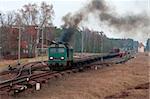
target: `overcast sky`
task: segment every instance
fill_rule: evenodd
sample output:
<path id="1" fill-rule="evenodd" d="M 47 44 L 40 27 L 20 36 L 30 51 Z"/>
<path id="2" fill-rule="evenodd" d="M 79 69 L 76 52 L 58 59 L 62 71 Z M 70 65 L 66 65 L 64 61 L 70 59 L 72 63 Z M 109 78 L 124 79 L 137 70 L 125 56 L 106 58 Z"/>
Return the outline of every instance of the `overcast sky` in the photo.
<path id="1" fill-rule="evenodd" d="M 31 3 L 35 3 L 39 4 L 43 1 L 45 1 L 50 4 L 53 4 L 55 13 L 54 24 L 54 25 L 58 26 L 62 25 L 62 21 L 61 20 L 62 16 L 63 16 L 69 12 L 73 12 L 72 13 L 76 11 L 82 7 L 90 1 L 91 0 L 0 0 L 0 11 L 5 13 L 5 12 L 19 9 L 25 4 Z M 123 15 L 129 13 L 135 13 L 135 14 L 143 12 L 150 13 L 147 11 L 150 11 L 150 0 L 106 0 L 110 6 L 111 5 L 115 9 L 117 13 Z M 126 38 L 119 34 L 111 33 L 109 33 L 113 31 L 109 30 L 111 31 L 107 31 L 106 35 L 109 37 L 121 37 Z M 105 27 L 98 28 L 100 27 L 98 26 L 96 26 L 94 20 L 92 20 L 92 22 L 88 25 L 92 27 L 90 28 L 93 29 L 98 30 Z M 145 38 L 138 37 L 131 37 L 137 40 L 145 42 L 143 39 Z"/>

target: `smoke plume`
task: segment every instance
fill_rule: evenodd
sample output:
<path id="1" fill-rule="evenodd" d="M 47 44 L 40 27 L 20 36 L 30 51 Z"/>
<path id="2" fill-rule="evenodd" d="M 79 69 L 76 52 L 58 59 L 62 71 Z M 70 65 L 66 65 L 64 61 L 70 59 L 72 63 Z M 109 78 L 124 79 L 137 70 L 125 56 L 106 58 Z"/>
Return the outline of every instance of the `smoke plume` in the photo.
<path id="1" fill-rule="evenodd" d="M 108 9 L 108 7 L 106 6 L 104 1 L 102 0 L 93 0 L 93 1 L 89 3 L 89 4 L 82 8 L 76 13 L 75 14 L 69 13 L 62 18 L 62 19 L 64 22 L 63 28 L 64 27 L 68 27 L 66 28 L 71 27 L 78 27 L 78 26 L 84 18 L 88 16 L 89 13 L 93 13 L 93 15 L 96 10 L 98 11 L 99 9 L 100 12 L 105 11 L 109 10 Z"/>
<path id="2" fill-rule="evenodd" d="M 77 28 L 82 21 L 90 14 L 91 14 L 96 17 L 99 21 L 99 22 L 103 22 L 107 25 L 111 27 L 120 31 L 121 32 L 133 32 L 134 30 L 134 33 L 139 32 L 137 33 L 141 32 L 142 35 L 144 35 L 143 30 L 142 28 L 146 28 L 144 30 L 149 28 L 150 24 L 150 20 L 149 16 L 143 13 L 136 15 L 132 14 L 124 16 L 120 16 L 114 11 L 110 8 L 105 1 L 106 0 L 93 0 L 88 4 L 86 5 L 74 14 L 70 13 L 69 13 L 63 17 L 64 24 L 63 27 L 67 28 L 72 27 Z M 142 29 L 139 29 L 140 28 Z"/>
<path id="3" fill-rule="evenodd" d="M 59 42 L 69 43 L 70 39 L 71 40 L 73 33 L 74 35 L 75 29 L 70 27 L 71 28 L 64 28 L 64 30 L 59 40 Z"/>
<path id="4" fill-rule="evenodd" d="M 103 23 L 103 21 L 107 22 L 108 25 L 113 27 L 121 31 L 126 31 L 126 32 L 134 30 L 139 29 L 138 27 L 142 28 L 143 27 L 148 27 L 150 25 L 149 22 L 150 21 L 148 17 L 149 16 L 143 15 L 129 15 L 122 17 L 117 16 L 104 12 L 99 14 L 99 18 Z"/>

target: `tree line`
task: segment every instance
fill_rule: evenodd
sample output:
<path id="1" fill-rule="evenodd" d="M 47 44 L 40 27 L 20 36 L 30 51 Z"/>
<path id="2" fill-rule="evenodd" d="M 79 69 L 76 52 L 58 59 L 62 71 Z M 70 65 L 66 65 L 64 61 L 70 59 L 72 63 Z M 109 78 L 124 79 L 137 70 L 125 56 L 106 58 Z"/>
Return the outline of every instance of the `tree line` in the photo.
<path id="1" fill-rule="evenodd" d="M 19 28 L 15 28 L 20 26 L 21 32 L 21 51 L 22 53 L 26 53 L 26 52 L 30 55 L 34 54 L 36 50 L 36 47 L 41 47 L 41 42 L 42 44 L 41 38 L 43 32 L 43 36 L 44 42 L 43 40 L 44 45 L 48 47 L 49 45 L 49 41 L 56 40 L 60 37 L 63 32 L 63 28 L 59 28 L 53 25 L 54 13 L 55 15 L 53 5 L 43 2 L 39 5 L 30 3 L 25 5 L 20 9 L 16 10 L 18 11 L 13 11 L 5 13 L 0 12 L 0 55 L 5 55 L 10 54 L 17 55 L 18 47 L 18 38 Z M 83 30 L 77 29 L 74 31 L 75 33 L 70 43 L 73 47 L 75 52 L 79 52 L 83 51 L 84 52 L 95 53 L 106 52 L 110 52 L 110 50 L 114 48 L 131 49 L 135 49 L 137 46 L 137 42 L 132 40 L 133 39 L 111 39 L 106 36 L 102 31 L 96 31 L 85 28 L 81 29 Z M 39 40 L 38 42 L 36 41 Z"/>

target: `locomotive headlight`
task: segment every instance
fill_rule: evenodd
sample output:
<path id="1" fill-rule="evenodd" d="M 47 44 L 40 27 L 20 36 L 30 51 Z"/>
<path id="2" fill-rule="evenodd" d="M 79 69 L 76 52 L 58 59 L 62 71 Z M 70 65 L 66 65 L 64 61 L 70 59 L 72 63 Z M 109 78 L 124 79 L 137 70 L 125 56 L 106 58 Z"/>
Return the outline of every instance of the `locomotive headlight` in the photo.
<path id="1" fill-rule="evenodd" d="M 52 57 L 50 57 L 50 60 L 55 59 Z"/>
<path id="2" fill-rule="evenodd" d="M 64 57 L 61 57 L 61 60 L 64 60 Z"/>

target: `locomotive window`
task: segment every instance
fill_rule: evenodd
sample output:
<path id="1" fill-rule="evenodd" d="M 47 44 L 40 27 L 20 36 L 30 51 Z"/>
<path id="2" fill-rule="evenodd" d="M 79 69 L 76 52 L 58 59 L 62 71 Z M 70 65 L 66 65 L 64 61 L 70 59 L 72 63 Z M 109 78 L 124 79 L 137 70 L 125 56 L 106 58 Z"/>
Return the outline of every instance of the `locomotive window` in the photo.
<path id="1" fill-rule="evenodd" d="M 59 48 L 58 51 L 60 53 L 64 53 L 65 49 L 64 51 L 64 48 Z"/>
<path id="2" fill-rule="evenodd" d="M 64 53 L 65 49 L 64 51 L 64 48 L 51 48 L 50 51 L 52 53 Z"/>
<path id="3" fill-rule="evenodd" d="M 50 53 L 55 53 L 56 52 L 56 48 L 50 48 Z"/>

